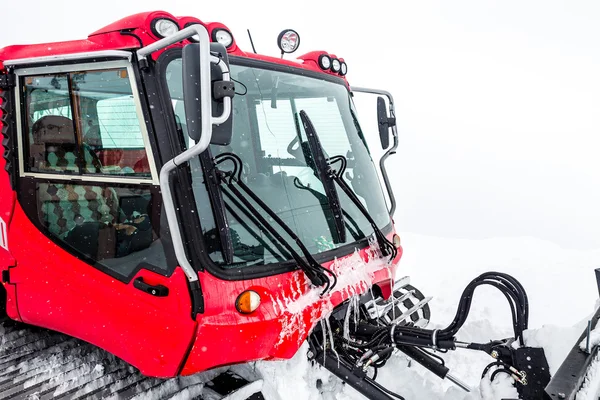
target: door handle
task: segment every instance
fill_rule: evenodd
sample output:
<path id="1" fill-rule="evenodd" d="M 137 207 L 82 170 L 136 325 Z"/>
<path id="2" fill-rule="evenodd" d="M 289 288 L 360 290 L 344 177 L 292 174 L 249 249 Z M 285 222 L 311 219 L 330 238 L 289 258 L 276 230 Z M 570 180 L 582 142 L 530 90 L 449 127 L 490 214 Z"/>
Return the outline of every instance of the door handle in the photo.
<path id="1" fill-rule="evenodd" d="M 139 277 L 134 280 L 133 285 L 135 288 L 154 296 L 160 297 L 164 297 L 168 296 L 169 290 L 166 286 L 158 284 L 159 285 L 152 285 L 145 283 L 142 277 Z"/>

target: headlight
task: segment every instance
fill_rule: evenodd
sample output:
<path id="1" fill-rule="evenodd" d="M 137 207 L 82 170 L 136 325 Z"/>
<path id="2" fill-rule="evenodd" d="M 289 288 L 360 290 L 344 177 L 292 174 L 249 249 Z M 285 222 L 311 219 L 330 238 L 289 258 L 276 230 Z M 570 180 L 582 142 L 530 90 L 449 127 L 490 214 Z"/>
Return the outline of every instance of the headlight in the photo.
<path id="1" fill-rule="evenodd" d="M 165 18 L 159 18 L 152 21 L 151 28 L 153 33 L 157 36 L 163 38 L 174 34 L 179 31 L 179 27 L 175 21 Z"/>
<path id="2" fill-rule="evenodd" d="M 331 62 L 331 70 L 336 73 L 338 73 L 339 72 L 341 68 L 341 64 L 339 60 L 334 58 Z"/>
<path id="3" fill-rule="evenodd" d="M 225 29 L 219 28 L 214 30 L 213 30 L 211 35 L 212 37 L 213 42 L 217 42 L 221 44 L 227 48 L 231 46 L 233 42 L 233 38 L 231 33 Z"/>
<path id="4" fill-rule="evenodd" d="M 318 60 L 319 64 L 320 67 L 325 70 L 329 69 L 331 66 L 331 59 L 327 54 L 324 54 L 320 55 Z"/>
<path id="5" fill-rule="evenodd" d="M 282 53 L 291 53 L 295 51 L 299 46 L 300 38 L 297 32 L 293 30 L 289 29 L 281 32 L 278 37 L 278 45 Z"/>
<path id="6" fill-rule="evenodd" d="M 347 73 L 347 64 L 345 62 L 341 62 L 340 71 L 340 75 L 345 76 Z"/>

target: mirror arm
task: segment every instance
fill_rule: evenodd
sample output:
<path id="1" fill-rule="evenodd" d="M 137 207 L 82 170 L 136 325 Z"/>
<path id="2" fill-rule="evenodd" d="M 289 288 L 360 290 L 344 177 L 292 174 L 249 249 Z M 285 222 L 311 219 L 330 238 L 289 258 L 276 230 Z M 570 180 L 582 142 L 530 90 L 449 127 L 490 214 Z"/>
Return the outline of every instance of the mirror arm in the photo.
<path id="1" fill-rule="evenodd" d="M 221 115 L 217 117 L 212 117 L 212 124 L 218 125 L 224 123 L 229 117 L 231 113 L 232 105 L 232 97 L 223 97 L 223 111 Z M 211 55 L 210 58 L 211 63 L 215 64 L 220 67 L 222 74 L 222 81 L 231 81 L 230 72 L 227 65 L 218 57 Z M 212 96 L 208 97 L 212 99 Z"/>
<path id="2" fill-rule="evenodd" d="M 185 273 L 190 283 L 198 282 L 198 276 L 195 270 L 187 259 L 170 184 L 170 173 L 180 165 L 198 155 L 208 148 L 212 135 L 212 124 L 224 121 L 231 111 L 231 99 L 226 99 L 223 115 L 219 117 L 203 118 L 201 122 L 202 126 L 200 139 L 197 144 L 170 160 L 165 162 L 159 174 L 159 179 L 163 200 L 163 204 L 169 227 L 175 253 L 178 262 Z M 144 59 L 153 52 L 198 34 L 200 57 L 200 66 L 201 70 L 200 83 L 201 99 L 200 104 L 202 115 L 212 116 L 212 101 L 210 67 L 212 61 L 224 70 L 223 80 L 229 80 L 229 72 L 225 64 L 219 62 L 219 58 L 211 55 L 210 50 L 210 40 L 206 28 L 199 24 L 194 24 L 180 31 L 173 35 L 160 40 L 137 51 L 138 58 Z"/>
<path id="3" fill-rule="evenodd" d="M 382 90 L 359 87 L 351 87 L 351 92 L 356 92 L 380 95 L 383 95 L 387 97 L 389 102 L 389 111 L 390 115 L 388 121 L 394 121 L 391 126 L 393 141 L 392 147 L 387 150 L 381 158 L 379 163 L 383 178 L 388 194 L 390 201 L 390 208 L 389 213 L 392 218 L 396 208 L 396 201 L 385 165 L 386 159 L 391 155 L 395 154 L 398 146 L 398 138 L 396 122 L 394 102 L 392 94 L 390 92 Z"/>

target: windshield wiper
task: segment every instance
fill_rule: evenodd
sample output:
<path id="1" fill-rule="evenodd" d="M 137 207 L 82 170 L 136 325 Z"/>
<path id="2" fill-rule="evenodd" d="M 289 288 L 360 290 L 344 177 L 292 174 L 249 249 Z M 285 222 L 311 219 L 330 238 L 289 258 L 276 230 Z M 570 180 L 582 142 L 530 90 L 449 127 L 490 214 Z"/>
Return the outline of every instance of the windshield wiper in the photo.
<path id="1" fill-rule="evenodd" d="M 212 156 L 209 148 L 200 154 L 200 162 L 209 198 L 214 215 L 217 230 L 220 240 L 221 250 L 225 264 L 232 264 L 234 253 L 230 229 L 224 212 L 225 206 L 218 182 L 210 166 L 212 163 Z"/>
<path id="2" fill-rule="evenodd" d="M 368 211 L 354 192 L 343 179 L 343 175 L 346 169 L 347 161 L 344 156 L 339 155 L 327 158 L 324 151 L 312 122 L 305 111 L 301 110 L 299 114 L 302 121 L 309 145 L 315 161 L 315 168 L 319 174 L 324 185 L 326 181 L 331 182 L 335 181 L 365 217 L 368 221 L 373 229 L 381 252 L 383 256 L 389 256 L 389 261 L 391 261 L 397 256 L 397 249 L 385 236 L 379 228 Z M 341 163 L 340 168 L 336 172 L 331 166 L 335 163 Z M 335 200 L 330 203 L 337 203 L 339 207 L 339 200 L 334 186 Z M 338 214 L 342 216 L 343 212 Z"/>
<path id="3" fill-rule="evenodd" d="M 334 272 L 325 268 L 315 260 L 309 251 L 292 229 L 255 193 L 244 183 L 241 177 L 243 167 L 243 163 L 240 157 L 233 153 L 222 153 L 214 158 L 214 171 L 219 180 L 219 183 L 225 183 L 230 191 L 245 207 L 253 216 L 287 251 L 305 273 L 313 285 L 318 286 L 325 286 L 321 295 L 333 289 L 337 282 L 337 278 Z M 292 238 L 303 254 L 305 258 L 302 258 L 289 242 L 285 240 L 282 236 L 275 228 L 256 208 L 248 199 L 246 195 L 248 196 L 261 208 Z M 227 161 L 232 162 L 234 167 L 233 171 L 224 171 L 217 168 L 218 165 Z M 242 189 L 243 193 L 239 190 L 237 186 Z"/>
<path id="4" fill-rule="evenodd" d="M 333 220 L 336 233 L 333 237 L 338 239 L 340 244 L 346 242 L 346 235 L 343 212 L 335 185 L 329 172 L 329 164 L 321 146 L 320 141 L 316 134 L 316 131 L 306 113 L 303 109 L 300 113 L 300 117 L 307 137 L 310 153 L 305 155 L 306 162 L 317 174 L 324 188 L 326 196 L 329 202 L 333 216 Z"/>
<path id="5" fill-rule="evenodd" d="M 260 225 L 253 214 L 247 210 L 237 201 L 235 196 L 224 190 L 222 191 L 228 199 L 239 210 L 244 214 L 244 217 L 238 214 L 233 207 L 226 203 L 225 204 L 227 211 L 247 232 L 276 258 L 278 262 L 283 262 L 290 259 L 291 255 L 282 247 L 280 243 L 275 240 L 268 232 L 264 232 L 268 240 L 266 240 L 250 226 L 250 222 L 256 227 L 260 227 Z M 269 243 L 269 240 L 277 248 L 277 252 Z"/>

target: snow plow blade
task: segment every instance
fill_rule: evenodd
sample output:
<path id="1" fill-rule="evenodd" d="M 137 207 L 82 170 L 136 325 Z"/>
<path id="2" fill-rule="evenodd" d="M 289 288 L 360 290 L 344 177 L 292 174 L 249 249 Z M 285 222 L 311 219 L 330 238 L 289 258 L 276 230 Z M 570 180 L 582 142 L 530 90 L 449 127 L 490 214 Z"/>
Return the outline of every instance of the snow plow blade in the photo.
<path id="1" fill-rule="evenodd" d="M 545 389 L 546 399 L 561 400 L 574 400 L 579 392 L 585 384 L 586 378 L 590 379 L 594 375 L 600 374 L 595 368 L 590 369 L 590 364 L 597 359 L 600 348 L 598 345 L 591 347 L 588 352 L 581 350 L 580 344 L 588 335 L 587 327 L 580 336 L 567 356 Z M 600 317 L 600 308 L 598 308 L 591 320 L 591 325 L 592 329 L 596 326 Z M 596 275 L 598 282 L 598 288 L 600 294 L 600 269 L 596 269 Z M 600 391 L 600 387 L 595 388 L 590 388 L 591 390 Z"/>

